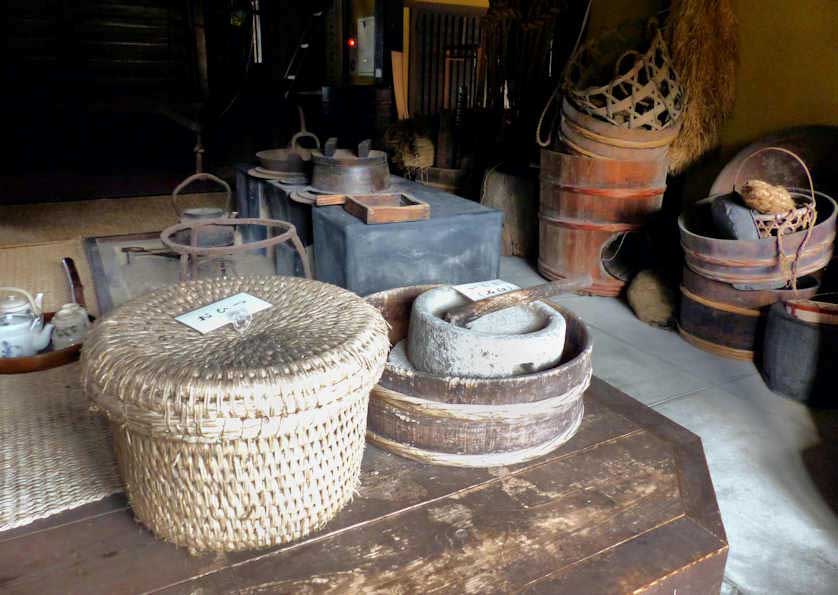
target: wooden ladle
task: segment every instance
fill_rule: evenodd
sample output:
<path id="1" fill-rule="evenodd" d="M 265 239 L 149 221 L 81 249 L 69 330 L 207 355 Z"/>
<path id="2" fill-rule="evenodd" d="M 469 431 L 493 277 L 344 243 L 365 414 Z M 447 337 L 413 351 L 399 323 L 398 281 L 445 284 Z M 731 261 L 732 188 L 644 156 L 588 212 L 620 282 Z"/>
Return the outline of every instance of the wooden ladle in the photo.
<path id="1" fill-rule="evenodd" d="M 563 293 L 575 291 L 589 287 L 593 283 L 590 274 L 551 282 L 529 288 L 509 292 L 475 301 L 468 304 L 451 309 L 445 314 L 444 319 L 451 324 L 462 327 L 487 314 L 516 306 L 522 305 L 541 300 Z"/>

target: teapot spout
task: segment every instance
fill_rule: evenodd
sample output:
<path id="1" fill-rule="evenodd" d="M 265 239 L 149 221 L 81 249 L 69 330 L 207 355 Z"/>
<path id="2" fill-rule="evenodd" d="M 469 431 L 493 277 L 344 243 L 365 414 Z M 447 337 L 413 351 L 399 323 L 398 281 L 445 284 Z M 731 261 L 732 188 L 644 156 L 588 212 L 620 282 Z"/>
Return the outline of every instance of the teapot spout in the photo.
<path id="1" fill-rule="evenodd" d="M 44 293 L 37 293 L 34 297 L 33 301 L 34 305 L 34 315 L 40 315 L 43 311 L 43 305 Z"/>
<path id="2" fill-rule="evenodd" d="M 36 351 L 40 351 L 46 348 L 50 341 L 52 332 L 54 327 L 51 323 L 47 323 L 38 332 L 36 328 L 36 333 L 33 342 Z"/>

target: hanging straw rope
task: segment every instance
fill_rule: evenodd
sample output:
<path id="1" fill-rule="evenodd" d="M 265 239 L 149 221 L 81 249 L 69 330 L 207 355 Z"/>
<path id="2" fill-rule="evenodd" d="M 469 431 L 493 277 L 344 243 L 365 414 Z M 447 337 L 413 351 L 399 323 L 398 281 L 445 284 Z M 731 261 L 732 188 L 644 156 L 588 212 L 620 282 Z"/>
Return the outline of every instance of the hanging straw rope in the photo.
<path id="1" fill-rule="evenodd" d="M 671 171 L 677 173 L 699 158 L 705 152 L 718 144 L 721 125 L 733 110 L 736 90 L 737 48 L 738 43 L 737 24 L 731 0 L 673 0 L 667 21 L 666 34 L 674 66 L 684 87 L 689 90 L 689 101 L 686 106 L 680 131 L 669 152 Z"/>

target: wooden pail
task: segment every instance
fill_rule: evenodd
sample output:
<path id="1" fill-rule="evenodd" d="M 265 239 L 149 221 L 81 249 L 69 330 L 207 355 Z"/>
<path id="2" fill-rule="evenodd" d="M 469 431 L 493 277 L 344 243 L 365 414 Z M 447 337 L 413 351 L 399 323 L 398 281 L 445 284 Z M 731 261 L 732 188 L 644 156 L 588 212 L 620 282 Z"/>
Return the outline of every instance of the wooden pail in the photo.
<path id="1" fill-rule="evenodd" d="M 794 298 L 806 299 L 816 294 L 819 287 L 818 280 L 809 275 L 799 279 L 797 293 L 791 289 L 739 290 L 730 285 L 706 278 L 684 267 L 681 289 L 682 295 L 678 327 L 679 332 L 687 341 L 704 350 L 728 358 L 744 360 L 752 360 L 756 351 L 761 348 L 769 307 L 777 302 Z"/>
<path id="2" fill-rule="evenodd" d="M 583 394 L 590 382 L 592 342 L 584 323 L 578 317 L 563 309 L 555 307 L 565 318 L 567 325 L 565 346 L 560 365 L 535 373 L 505 378 L 471 378 L 435 375 L 387 364 L 379 382 L 370 394 L 367 434 L 368 442 L 401 456 L 432 464 L 466 467 L 487 467 L 516 464 L 547 454 L 571 438 L 579 427 L 583 413 Z M 417 296 L 435 286 L 412 286 L 384 291 L 367 297 L 368 302 L 379 309 L 390 326 L 390 341 L 393 346 L 406 337 L 413 302 Z"/>
<path id="3" fill-rule="evenodd" d="M 648 161 L 626 161 L 594 159 L 542 149 L 540 183 L 540 228 L 538 269 L 546 278 L 555 279 L 590 274 L 594 281 L 588 293 L 611 296 L 619 294 L 629 277 L 628 267 L 618 259 L 632 233 L 642 230 L 651 215 L 660 210 L 666 185 L 667 162 L 665 158 Z"/>

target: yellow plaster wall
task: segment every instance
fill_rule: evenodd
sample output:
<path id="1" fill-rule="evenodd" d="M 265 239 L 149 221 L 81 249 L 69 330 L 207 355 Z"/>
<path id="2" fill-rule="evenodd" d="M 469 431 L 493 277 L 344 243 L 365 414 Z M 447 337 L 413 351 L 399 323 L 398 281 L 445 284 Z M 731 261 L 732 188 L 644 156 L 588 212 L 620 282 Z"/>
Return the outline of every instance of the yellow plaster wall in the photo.
<path id="1" fill-rule="evenodd" d="M 737 95 L 735 108 L 722 130 L 721 141 L 724 155 L 766 134 L 786 127 L 810 124 L 838 124 L 838 0 L 733 0 L 733 7 L 739 23 L 739 66 L 737 74 Z M 624 21 L 653 16 L 666 4 L 661 0 L 593 0 L 588 35 L 611 28 Z"/>
<path id="2" fill-rule="evenodd" d="M 838 124 L 838 0 L 734 0 L 734 9 L 739 21 L 739 67 L 737 75 L 737 96 L 734 111 L 722 130 L 723 147 L 739 146 L 778 129 L 805 124 Z"/>

